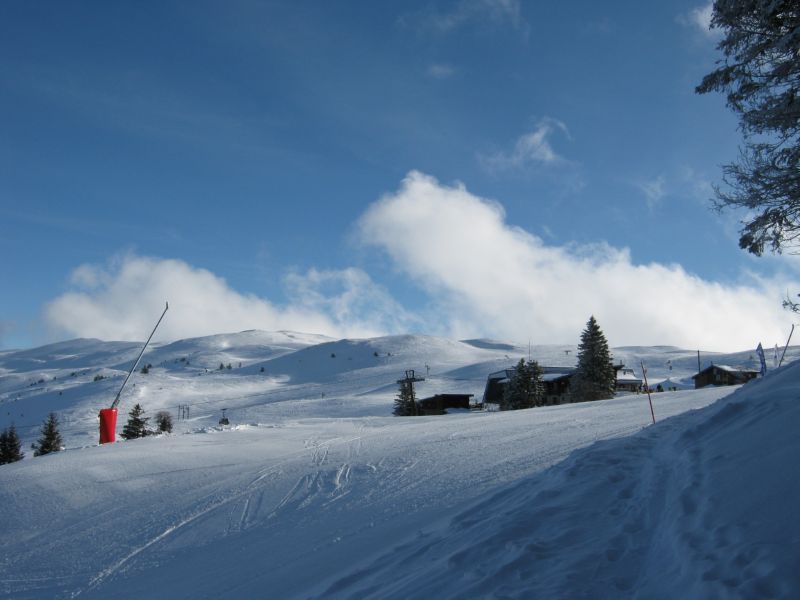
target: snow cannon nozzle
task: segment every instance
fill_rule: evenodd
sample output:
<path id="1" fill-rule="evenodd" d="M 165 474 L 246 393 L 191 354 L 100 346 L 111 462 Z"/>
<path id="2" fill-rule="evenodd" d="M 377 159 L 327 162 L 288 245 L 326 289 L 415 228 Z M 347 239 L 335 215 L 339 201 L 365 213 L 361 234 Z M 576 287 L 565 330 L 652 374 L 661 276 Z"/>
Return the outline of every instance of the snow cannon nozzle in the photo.
<path id="1" fill-rule="evenodd" d="M 165 303 L 165 308 L 139 354 L 137 358 L 122 384 L 110 408 L 101 410 L 101 427 L 100 444 L 105 443 L 107 441 L 114 441 L 114 432 L 112 431 L 109 440 L 108 435 L 104 436 L 103 431 L 103 415 L 105 410 L 113 411 L 114 417 L 113 421 L 114 423 L 113 427 L 115 428 L 117 407 L 120 400 L 122 391 L 141 360 L 143 354 L 166 313 L 169 308 L 168 302 Z"/>

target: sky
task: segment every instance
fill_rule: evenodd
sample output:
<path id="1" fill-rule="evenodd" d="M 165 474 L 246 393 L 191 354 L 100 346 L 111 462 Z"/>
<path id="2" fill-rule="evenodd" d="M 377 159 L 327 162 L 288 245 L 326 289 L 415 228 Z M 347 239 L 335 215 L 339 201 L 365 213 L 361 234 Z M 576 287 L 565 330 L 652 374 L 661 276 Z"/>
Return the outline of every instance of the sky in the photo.
<path id="1" fill-rule="evenodd" d="M 709 28 L 710 5 L 702 0 L 653 3 L 617 2 L 528 3 L 515 0 L 461 0 L 405 2 L 206 1 L 120 2 L 0 2 L 0 340 L 0 349 L 28 347 L 75 337 L 144 341 L 168 300 L 171 305 L 155 339 L 168 340 L 249 329 L 297 330 L 343 338 L 419 332 L 461 339 L 481 337 L 539 344 L 575 344 L 593 314 L 612 346 L 657 344 L 730 351 L 783 343 L 796 316 L 781 309 L 781 299 L 800 288 L 796 256 L 754 257 L 737 248 L 741 214 L 715 212 L 709 203 L 723 164 L 736 158 L 741 139 L 736 120 L 719 94 L 697 95 L 693 90 L 718 59 L 719 32 Z"/>

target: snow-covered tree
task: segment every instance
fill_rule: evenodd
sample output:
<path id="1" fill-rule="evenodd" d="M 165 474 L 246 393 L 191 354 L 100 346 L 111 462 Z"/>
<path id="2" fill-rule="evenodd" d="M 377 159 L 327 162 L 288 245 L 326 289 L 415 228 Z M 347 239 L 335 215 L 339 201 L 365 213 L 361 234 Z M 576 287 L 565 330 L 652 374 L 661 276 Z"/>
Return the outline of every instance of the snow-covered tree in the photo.
<path id="1" fill-rule="evenodd" d="M 520 359 L 513 372 L 511 377 L 505 386 L 500 405 L 500 410 L 513 410 L 542 406 L 544 393 L 541 379 L 542 371 L 537 362 Z"/>
<path id="2" fill-rule="evenodd" d="M 698 93 L 725 92 L 728 106 L 737 114 L 744 141 L 739 160 L 723 167 L 724 188 L 715 188 L 717 208 L 743 208 L 746 214 L 739 240 L 740 247 L 760 256 L 766 248 L 776 252 L 800 245 L 800 51 L 800 3 L 796 0 L 715 0 L 710 25 L 724 34 L 717 47 L 723 55 L 718 68 L 704 77 L 697 89 Z"/>
<path id="3" fill-rule="evenodd" d="M 613 397 L 616 384 L 616 374 L 613 367 L 611 355 L 607 341 L 595 318 L 591 316 L 584 331 L 581 335 L 581 341 L 578 348 L 578 361 L 577 368 L 570 381 L 570 392 L 573 402 L 600 400 Z"/>
<path id="4" fill-rule="evenodd" d="M 121 436 L 122 438 L 127 440 L 144 437 L 149 434 L 147 427 L 148 417 L 142 417 L 145 411 L 138 402 L 130 411 L 128 420 L 122 431 Z"/>
<path id="5" fill-rule="evenodd" d="M 21 460 L 25 456 L 21 449 L 21 443 L 13 423 L 9 428 L 5 429 L 0 434 L 0 464 L 7 464 Z"/>
<path id="6" fill-rule="evenodd" d="M 39 456 L 60 451 L 63 449 L 63 442 L 58 428 L 59 424 L 56 413 L 50 413 L 47 419 L 43 424 L 41 431 L 41 436 L 33 446 L 35 451 L 33 456 Z"/>

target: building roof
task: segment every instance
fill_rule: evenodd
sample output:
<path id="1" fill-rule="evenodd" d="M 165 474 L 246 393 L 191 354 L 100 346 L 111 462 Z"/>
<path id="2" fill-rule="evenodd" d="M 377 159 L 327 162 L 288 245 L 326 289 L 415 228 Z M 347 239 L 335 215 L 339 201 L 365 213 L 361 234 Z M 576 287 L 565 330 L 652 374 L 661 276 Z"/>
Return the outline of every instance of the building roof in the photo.
<path id="1" fill-rule="evenodd" d="M 577 370 L 573 367 L 545 367 L 540 365 L 542 372 L 541 381 L 554 381 L 571 375 Z M 503 382 L 509 380 L 513 375 L 515 371 L 515 368 L 510 368 L 488 374 L 487 379 L 495 380 L 499 382 Z"/>
<path id="2" fill-rule="evenodd" d="M 642 379 L 638 378 L 633 372 L 632 370 L 628 370 L 631 372 L 627 372 L 624 371 L 617 374 L 617 382 L 629 382 L 633 383 L 637 382 L 642 383 Z"/>
<path id="3" fill-rule="evenodd" d="M 722 370 L 730 373 L 734 375 L 753 374 L 757 374 L 761 371 L 756 370 L 734 367 L 727 365 L 712 364 L 704 369 L 698 373 L 692 376 L 693 379 L 698 377 L 704 373 L 711 370 L 716 369 Z"/>

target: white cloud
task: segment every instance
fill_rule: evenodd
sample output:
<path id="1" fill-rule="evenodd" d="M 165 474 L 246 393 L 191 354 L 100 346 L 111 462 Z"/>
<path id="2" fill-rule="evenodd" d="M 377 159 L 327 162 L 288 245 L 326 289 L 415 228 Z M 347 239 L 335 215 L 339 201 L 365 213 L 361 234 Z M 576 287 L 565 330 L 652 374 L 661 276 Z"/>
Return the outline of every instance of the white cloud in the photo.
<path id="1" fill-rule="evenodd" d="M 519 0 L 459 0 L 449 11 L 439 11 L 435 9 L 428 9 L 403 18 L 402 22 L 410 22 L 420 29 L 433 31 L 441 33 L 449 33 L 471 23 L 477 23 L 481 24 L 487 22 L 495 24 L 509 23 L 515 28 L 522 28 L 526 25 L 521 13 L 521 4 Z"/>
<path id="2" fill-rule="evenodd" d="M 691 195 L 699 200 L 708 201 L 713 197 L 714 192 L 712 183 L 706 176 L 698 172 L 690 166 L 684 166 L 680 171 L 679 177 L 681 181 L 688 189 Z"/>
<path id="3" fill-rule="evenodd" d="M 634 185 L 641 190 L 645 197 L 648 207 L 652 210 L 657 206 L 666 194 L 666 178 L 662 175 L 659 176 L 651 180 L 636 182 Z"/>
<path id="4" fill-rule="evenodd" d="M 713 2 L 709 1 L 706 5 L 693 9 L 690 13 L 690 18 L 693 23 L 704 32 L 709 32 L 711 27 L 711 22 L 713 11 Z"/>
<path id="5" fill-rule="evenodd" d="M 410 279 L 421 285 L 439 305 L 442 323 L 454 337 L 486 335 L 514 340 L 532 339 L 538 343 L 575 343 L 589 316 L 595 314 L 612 345 L 639 344 L 668 344 L 712 350 L 735 350 L 753 347 L 760 341 L 771 344 L 783 337 L 792 317 L 779 307 L 784 291 L 776 282 L 753 279 L 750 285 L 724 285 L 693 276 L 677 265 L 635 265 L 628 250 L 602 245 L 546 246 L 541 239 L 506 223 L 502 206 L 472 194 L 462 185 L 446 186 L 419 172 L 410 172 L 398 190 L 372 205 L 359 220 L 359 233 L 365 243 L 381 247 Z"/>
<path id="6" fill-rule="evenodd" d="M 389 332 L 406 332 L 410 326 L 418 321 L 392 298 L 386 290 L 374 283 L 364 271 L 353 267 L 341 270 L 324 270 L 310 269 L 304 274 L 291 274 L 285 278 L 285 283 L 294 307 L 302 307 L 310 313 L 321 312 L 340 325 L 339 329 L 346 331 L 353 329 L 354 324 L 359 331 L 369 331 L 371 335 L 378 335 Z"/>
<path id="7" fill-rule="evenodd" d="M 551 142 L 551 138 L 555 132 L 560 132 L 569 138 L 569 133 L 565 124 L 557 119 L 545 118 L 539 121 L 533 131 L 525 134 L 518 138 L 510 152 L 497 152 L 493 154 L 478 156 L 481 164 L 490 171 L 514 169 L 520 169 L 530 165 L 554 166 L 572 164 L 555 151 Z"/>
<path id="8" fill-rule="evenodd" d="M 695 8 L 691 10 L 686 14 L 679 16 L 678 21 L 684 25 L 694 28 L 699 31 L 705 36 L 712 39 L 718 38 L 721 34 L 720 30 L 711 28 L 711 24 L 713 13 L 713 0 L 709 0 L 706 4 Z"/>
<path id="9" fill-rule="evenodd" d="M 60 333 L 83 337 L 94 337 L 109 340 L 143 340 L 168 300 L 171 308 L 159 329 L 158 338 L 168 340 L 249 329 L 279 330 L 284 329 L 320 333 L 341 337 L 367 337 L 406 328 L 411 319 L 395 302 L 364 273 L 356 269 L 340 271 L 310 271 L 304 275 L 295 273 L 287 278 L 287 288 L 292 302 L 286 306 L 279 306 L 251 294 L 242 294 L 230 288 L 225 280 L 208 271 L 177 260 L 128 255 L 113 259 L 108 266 L 82 265 L 73 271 L 71 279 L 72 290 L 51 301 L 45 308 L 46 322 Z"/>
<path id="10" fill-rule="evenodd" d="M 451 65 L 445 64 L 430 64 L 427 70 L 427 75 L 435 79 L 446 79 L 452 77 L 455 73 L 455 69 Z"/>

